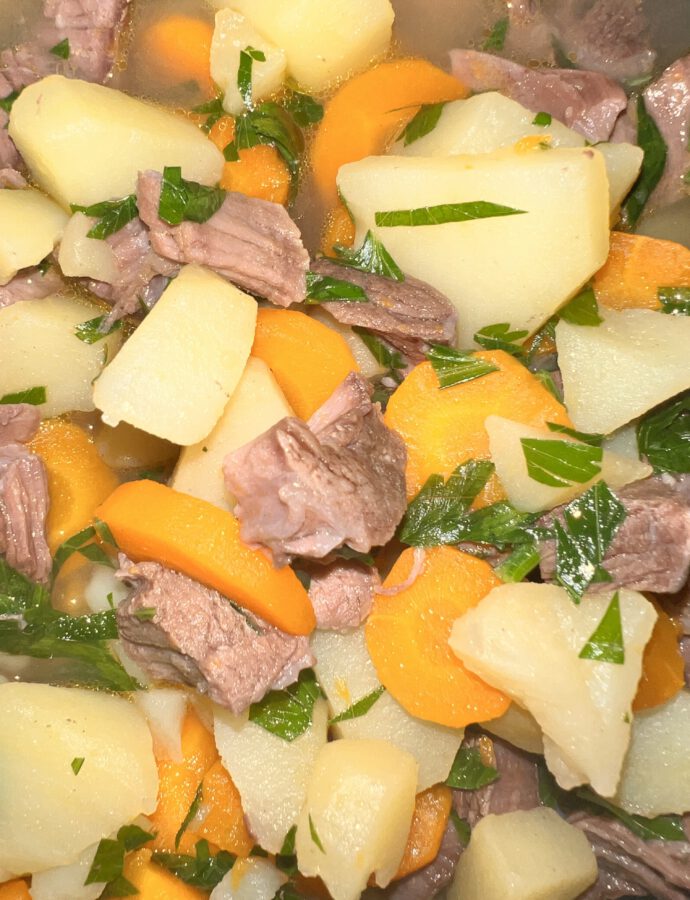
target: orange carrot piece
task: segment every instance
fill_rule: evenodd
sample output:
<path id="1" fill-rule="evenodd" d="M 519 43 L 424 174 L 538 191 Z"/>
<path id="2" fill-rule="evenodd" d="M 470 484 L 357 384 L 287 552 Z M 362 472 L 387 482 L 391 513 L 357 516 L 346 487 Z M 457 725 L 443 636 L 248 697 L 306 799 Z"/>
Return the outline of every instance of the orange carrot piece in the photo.
<path id="1" fill-rule="evenodd" d="M 656 602 L 655 606 L 658 616 L 651 637 L 645 648 L 643 657 L 642 674 L 633 706 L 635 712 L 660 705 L 671 699 L 685 686 L 684 673 L 684 663 L 679 644 L 680 629 Z"/>
<path id="2" fill-rule="evenodd" d="M 345 205 L 340 202 L 327 216 L 324 231 L 321 242 L 321 252 L 327 256 L 335 256 L 333 246 L 338 245 L 352 248 L 355 238 L 355 226 Z"/>
<path id="3" fill-rule="evenodd" d="M 28 447 L 43 460 L 47 472 L 50 500 L 50 506 L 47 519 L 47 540 L 52 553 L 65 540 L 89 525 L 93 519 L 96 507 L 108 497 L 118 484 L 117 476 L 102 460 L 90 436 L 78 426 L 61 419 L 50 419 L 42 422 L 38 432 Z"/>
<path id="4" fill-rule="evenodd" d="M 121 484 L 96 511 L 96 516 L 108 524 L 120 549 L 135 561 L 153 560 L 183 573 L 234 600 L 277 627 L 292 634 L 309 634 L 315 625 L 314 613 L 306 592 L 290 567 L 275 569 L 265 554 L 250 548 L 241 541 L 238 522 L 232 514 L 210 503 L 149 480 Z"/>
<path id="5" fill-rule="evenodd" d="M 218 759 L 205 774 L 203 781 L 203 803 L 208 811 L 202 823 L 193 830 L 196 836 L 207 840 L 219 849 L 228 851 L 240 857 L 248 856 L 254 844 L 246 826 L 239 792 L 230 776 Z"/>
<path id="6" fill-rule="evenodd" d="M 446 785 L 436 785 L 417 795 L 413 817 L 406 847 L 399 867 L 393 880 L 398 880 L 424 867 L 436 858 L 448 821 L 452 805 L 452 791 Z"/>
<path id="7" fill-rule="evenodd" d="M 594 277 L 594 287 L 597 299 L 603 306 L 616 310 L 636 308 L 659 309 L 660 305 L 657 295 L 658 287 L 690 287 L 690 250 L 684 246 L 670 241 L 613 231 L 611 235 L 610 252 L 606 264 Z"/>
<path id="8" fill-rule="evenodd" d="M 138 58 L 143 59 L 146 72 L 159 86 L 172 86 L 195 80 L 202 91 L 209 95 L 216 93 L 210 71 L 210 55 L 213 27 L 210 23 L 193 16 L 175 13 L 156 20 L 148 27 L 139 40 L 137 48 Z"/>
<path id="9" fill-rule="evenodd" d="M 223 189 L 238 192 L 253 197 L 285 205 L 289 198 L 291 183 L 291 176 L 286 164 L 275 147 L 271 145 L 263 144 L 238 150 L 239 160 L 225 163 L 220 185 Z M 209 133 L 209 139 L 222 151 L 234 140 L 235 130 L 234 118 L 225 115 L 215 123 Z"/>
<path id="10" fill-rule="evenodd" d="M 151 850 L 141 849 L 126 856 L 122 875 L 138 889 L 138 897 L 142 900 L 207 900 L 209 892 L 190 886 L 161 866 L 151 861 Z"/>
<path id="11" fill-rule="evenodd" d="M 494 414 L 536 427 L 544 427 L 548 421 L 572 426 L 564 407 L 549 392 L 536 377 L 510 355 L 502 351 L 480 351 L 476 356 L 497 366 L 499 370 L 485 376 L 441 390 L 430 362 L 422 363 L 414 369 L 392 395 L 385 416 L 386 425 L 398 432 L 406 443 L 408 454 L 406 474 L 408 495 L 414 497 L 431 474 L 440 474 L 446 477 L 461 463 L 473 458 L 486 459 L 490 457 L 488 436 L 483 423 L 488 416 Z M 477 505 L 484 506 L 504 498 L 504 493 L 497 478 L 493 476 L 478 498 Z"/>
<path id="12" fill-rule="evenodd" d="M 17 879 L 0 884 L 0 900 L 31 900 L 31 894 L 29 890 L 27 882 L 22 879 Z"/>
<path id="13" fill-rule="evenodd" d="M 309 418 L 328 398 L 349 373 L 358 370 L 358 366 L 346 342 L 338 333 L 302 312 L 290 310 L 259 309 L 252 355 L 261 359 L 269 366 L 296 415 L 303 419 Z"/>
<path id="14" fill-rule="evenodd" d="M 381 154 L 399 134 L 404 126 L 416 113 L 420 105 L 453 100 L 467 96 L 467 90 L 453 77 L 425 60 L 419 59 L 403 59 L 382 63 L 347 81 L 326 104 L 323 118 L 318 127 L 311 150 L 311 160 L 316 186 L 324 202 L 331 206 L 337 203 L 336 175 L 341 165 L 372 155 Z"/>
<path id="15" fill-rule="evenodd" d="M 453 623 L 501 582 L 488 563 L 450 547 L 436 547 L 426 550 L 422 571 L 412 584 L 393 596 L 377 595 L 366 625 L 366 639 L 369 652 L 381 683 L 410 714 L 439 724 L 457 728 L 498 717 L 506 711 L 511 701 L 468 670 L 447 646 Z M 384 583 L 387 588 L 403 584 L 411 572 L 415 551 L 410 548 L 402 553 Z"/>

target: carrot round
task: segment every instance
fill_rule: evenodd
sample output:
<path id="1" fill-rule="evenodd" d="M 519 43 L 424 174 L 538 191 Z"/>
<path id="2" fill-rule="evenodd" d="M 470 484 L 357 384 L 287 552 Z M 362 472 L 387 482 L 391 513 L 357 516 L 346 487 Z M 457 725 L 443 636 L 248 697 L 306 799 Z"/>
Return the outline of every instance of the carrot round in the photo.
<path id="1" fill-rule="evenodd" d="M 461 463 L 473 458 L 488 459 L 490 455 L 488 435 L 483 425 L 487 416 L 494 414 L 536 427 L 544 427 L 549 421 L 565 425 L 572 425 L 564 408 L 531 372 L 504 351 L 481 351 L 476 356 L 497 366 L 499 371 L 442 390 L 430 362 L 422 363 L 414 369 L 392 395 L 385 416 L 386 424 L 399 433 L 405 442 L 408 453 L 406 473 L 408 496 L 415 496 L 431 474 L 440 474 L 446 477 Z M 487 505 L 506 497 L 495 475 L 479 496 L 477 506 Z"/>
<path id="2" fill-rule="evenodd" d="M 614 309 L 644 308 L 659 309 L 660 305 L 657 293 L 659 287 L 690 287 L 690 250 L 684 246 L 670 241 L 613 231 L 611 235 L 610 251 L 606 265 L 594 276 L 594 287 L 597 299 L 604 306 Z"/>
<path id="3" fill-rule="evenodd" d="M 340 202 L 327 216 L 321 243 L 321 252 L 327 256 L 335 256 L 333 248 L 337 245 L 352 247 L 355 239 L 355 226 L 345 205 Z"/>
<path id="4" fill-rule="evenodd" d="M 157 19 L 147 27 L 138 41 L 137 58 L 142 60 L 146 73 L 159 85 L 172 87 L 186 82 L 195 81 L 203 92 L 210 95 L 215 91 L 210 71 L 210 53 L 214 27 L 208 22 L 193 16 L 175 13 Z"/>
<path id="5" fill-rule="evenodd" d="M 488 563 L 450 547 L 437 547 L 426 550 L 422 571 L 412 584 L 393 596 L 377 595 L 365 631 L 368 650 L 381 682 L 393 697 L 412 715 L 443 725 L 457 728 L 498 717 L 506 711 L 510 702 L 508 698 L 467 670 L 450 649 L 448 642 L 453 623 L 501 582 Z M 412 571 L 415 550 L 407 549 L 399 558 L 384 583 L 386 588 L 403 584 Z"/>
<path id="6" fill-rule="evenodd" d="M 252 355 L 262 359 L 272 371 L 291 407 L 300 418 L 307 419 L 322 405 L 350 372 L 358 370 L 358 366 L 346 342 L 338 333 L 302 312 L 290 310 L 259 309 Z"/>
<path id="7" fill-rule="evenodd" d="M 232 514 L 212 504 L 149 480 L 121 484 L 95 512 L 109 526 L 120 549 L 135 561 L 153 560 L 178 571 L 218 591 L 284 631 L 293 634 L 309 634 L 315 626 L 314 614 L 306 592 L 290 567 L 275 569 L 265 554 L 246 546 L 240 538 L 238 522 Z"/>
<path id="8" fill-rule="evenodd" d="M 220 185 L 223 189 L 281 204 L 286 205 L 290 195 L 291 177 L 286 164 L 274 146 L 263 144 L 238 150 L 239 160 L 225 163 Z M 232 117 L 224 116 L 215 123 L 209 133 L 209 138 L 222 152 L 235 138 L 235 123 Z"/>
<path id="9" fill-rule="evenodd" d="M 398 880 L 422 868 L 433 861 L 438 853 L 448 821 L 452 805 L 452 791 L 444 785 L 436 785 L 416 795 L 414 812 L 406 847 L 398 870 L 393 880 Z"/>
<path id="10" fill-rule="evenodd" d="M 644 650 L 641 677 L 633 704 L 633 711 L 638 711 L 661 705 L 671 699 L 685 686 L 683 657 L 681 653 L 678 639 L 680 631 L 678 627 L 659 605 L 654 603 L 658 616 L 651 637 Z"/>
<path id="11" fill-rule="evenodd" d="M 336 175 L 342 165 L 368 156 L 382 153 L 422 105 L 458 99 L 467 95 L 467 90 L 453 77 L 425 60 L 419 59 L 404 59 L 380 64 L 367 71 L 348 80 L 326 104 L 323 118 L 317 130 L 311 152 L 311 160 L 316 185 L 323 201 L 331 206 L 337 203 Z"/>

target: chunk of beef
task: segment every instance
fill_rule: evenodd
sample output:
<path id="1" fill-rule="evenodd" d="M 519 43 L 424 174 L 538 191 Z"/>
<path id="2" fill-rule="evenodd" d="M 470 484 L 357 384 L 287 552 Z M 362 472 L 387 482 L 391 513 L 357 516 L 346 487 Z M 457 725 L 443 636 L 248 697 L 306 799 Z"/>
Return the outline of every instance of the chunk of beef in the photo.
<path id="1" fill-rule="evenodd" d="M 141 218 L 149 228 L 151 244 L 158 254 L 177 263 L 196 263 L 206 266 L 240 287 L 277 305 L 286 307 L 305 298 L 309 257 L 302 243 L 300 231 L 281 205 L 228 191 L 220 209 L 203 224 L 186 221 L 177 226 L 170 226 L 158 217 L 162 175 L 149 171 L 139 175 L 137 198 Z"/>
<path id="2" fill-rule="evenodd" d="M 602 74 L 568 69 L 532 69 L 487 53 L 469 50 L 451 50 L 452 74 L 474 92 L 497 90 L 535 112 L 546 111 L 593 142 L 608 140 L 618 117 L 628 104 L 626 94 L 620 86 Z"/>
<path id="3" fill-rule="evenodd" d="M 261 620 L 237 609 L 227 598 L 181 574 L 153 562 L 133 563 L 121 556 L 118 576 L 133 587 L 133 593 L 119 605 L 117 612 L 118 628 L 126 653 L 153 678 L 191 685 L 237 715 L 272 689 L 281 689 L 296 681 L 300 671 L 314 663 L 307 638 L 289 635 Z M 151 618 L 137 616 L 143 609 L 154 610 Z"/>
<path id="4" fill-rule="evenodd" d="M 690 568 L 690 476 L 684 475 L 677 479 L 670 476 L 655 476 L 625 487 L 616 493 L 626 510 L 626 517 L 618 531 L 603 561 L 603 565 L 613 581 L 591 585 L 591 591 L 610 591 L 619 587 L 668 593 L 679 591 L 687 579 Z M 541 575 L 546 580 L 552 580 L 555 572 L 555 545 L 552 540 L 541 544 Z M 547 526 L 556 517 L 562 520 L 563 506 L 542 517 L 541 522 Z"/>
<path id="5" fill-rule="evenodd" d="M 667 160 L 664 174 L 649 201 L 650 208 L 669 204 L 685 196 L 684 174 L 690 169 L 690 153 L 688 146 L 690 135 L 690 54 L 669 66 L 656 81 L 645 90 L 644 97 L 646 108 L 656 123 L 666 143 L 668 150 Z"/>
<path id="6" fill-rule="evenodd" d="M 22 403 L 0 405 L 0 447 L 10 444 L 25 444 L 35 435 L 40 423 L 40 411 L 33 405 Z"/>
<path id="7" fill-rule="evenodd" d="M 21 163 L 19 154 L 7 131 L 7 126 L 9 119 L 8 115 L 4 110 L 0 109 L 0 169 L 5 170 L 12 170 L 17 168 Z"/>
<path id="8" fill-rule="evenodd" d="M 581 896 L 581 900 L 600 900 L 640 895 L 651 896 L 660 900 L 685 900 L 690 894 L 690 843 L 666 841 L 644 841 L 635 835 L 620 822 L 578 811 L 569 818 L 570 823 L 585 833 L 597 857 L 599 868 L 599 877 L 596 883 Z"/>
<path id="9" fill-rule="evenodd" d="M 354 561 L 338 560 L 327 566 L 315 566 L 310 569 L 311 581 L 309 589 L 309 597 L 314 608 L 318 628 L 323 629 L 338 630 L 358 627 L 363 622 L 371 610 L 376 588 L 381 582 L 375 569 Z"/>
<path id="10" fill-rule="evenodd" d="M 385 544 L 392 536 L 406 508 L 405 476 L 406 449 L 399 436 L 384 425 L 378 404 L 371 403 L 371 386 L 360 376 L 352 372 L 306 424 L 295 418 L 286 418 L 253 441 L 228 455 L 224 465 L 225 480 L 231 494 L 237 498 L 236 514 L 240 517 L 242 538 L 249 544 L 266 546 L 272 553 L 276 565 L 282 565 L 293 556 L 322 558 L 344 543 L 361 552 L 367 552 L 374 546 Z"/>
<path id="11" fill-rule="evenodd" d="M 26 269 L 21 272 L 5 285 L 0 286 L 0 309 L 24 300 L 42 299 L 60 290 L 63 286 L 63 282 L 56 270 L 51 266 L 43 273 L 37 268 Z"/>
<path id="12" fill-rule="evenodd" d="M 21 189 L 27 186 L 26 179 L 14 168 L 6 167 L 8 168 L 0 168 L 0 188 L 8 188 Z"/>
<path id="13" fill-rule="evenodd" d="M 45 470 L 42 460 L 19 443 L 8 443 L 0 446 L 0 551 L 10 566 L 34 581 L 46 582 L 51 568 L 51 555 L 46 541 L 45 524 L 49 505 L 48 484 Z M 20 422 L 13 427 L 19 428 L 26 427 Z"/>
<path id="14" fill-rule="evenodd" d="M 450 884 L 463 848 L 453 821 L 449 821 L 447 826 L 436 858 L 430 863 L 421 869 L 392 884 L 384 895 L 389 900 L 431 900 Z"/>
<path id="15" fill-rule="evenodd" d="M 383 338 L 397 346 L 396 340 L 404 343 L 403 353 L 421 362 L 430 343 L 450 344 L 454 340 L 457 316 L 454 306 L 443 294 L 424 282 L 409 276 L 402 282 L 341 266 L 325 258 L 320 258 L 312 261 L 312 271 L 320 275 L 350 282 L 364 289 L 369 302 L 328 302 L 328 311 L 341 323 L 365 327 L 380 334 Z"/>

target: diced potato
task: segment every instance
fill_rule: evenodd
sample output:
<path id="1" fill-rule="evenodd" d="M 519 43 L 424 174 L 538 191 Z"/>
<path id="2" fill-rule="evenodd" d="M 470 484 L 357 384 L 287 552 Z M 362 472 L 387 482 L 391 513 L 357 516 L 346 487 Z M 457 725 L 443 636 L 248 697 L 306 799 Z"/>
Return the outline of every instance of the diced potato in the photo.
<path id="1" fill-rule="evenodd" d="M 188 705 L 188 696 L 186 692 L 172 688 L 152 688 L 146 691 L 139 691 L 134 696 L 134 701 L 145 717 L 152 734 L 156 757 L 164 757 L 178 762 L 183 759 L 181 740 L 182 728 Z"/>
<path id="2" fill-rule="evenodd" d="M 343 738 L 384 740 L 413 756 L 418 764 L 417 792 L 421 792 L 447 778 L 464 734 L 464 729 L 452 729 L 418 719 L 410 715 L 388 692 L 384 692 L 363 716 L 338 723 L 333 726 L 336 735 Z M 326 694 L 334 717 L 381 686 L 367 650 L 363 627 L 348 632 L 316 631 L 312 637 L 312 648 L 317 661 L 314 667 L 319 683 Z"/>
<path id="3" fill-rule="evenodd" d="M 0 189 L 0 285 L 7 284 L 21 269 L 36 265 L 52 252 L 55 245 L 60 239 L 68 219 L 64 211 L 50 199 L 34 189 L 17 190 L 9 189 Z"/>
<path id="4" fill-rule="evenodd" d="M 603 445 L 605 449 L 631 460 L 639 460 L 639 453 L 635 423 L 629 423 L 618 430 L 605 439 Z"/>
<path id="5" fill-rule="evenodd" d="M 604 155 L 609 183 L 610 206 L 613 220 L 617 220 L 620 206 L 638 177 L 641 167 L 644 154 L 642 148 L 629 143 L 599 143 L 594 149 Z"/>
<path id="6" fill-rule="evenodd" d="M 115 281 L 118 275 L 118 270 L 113 249 L 106 241 L 87 237 L 88 232 L 94 225 L 94 219 L 78 212 L 69 219 L 63 235 L 58 254 L 58 261 L 63 274 L 69 277 L 83 277 L 111 283 Z"/>
<path id="7" fill-rule="evenodd" d="M 611 797 L 615 792 L 630 737 L 631 707 L 641 673 L 643 651 L 653 628 L 657 613 L 649 601 L 635 591 L 619 590 L 625 658 L 624 665 L 578 658 L 580 652 L 603 618 L 612 597 L 607 594 L 587 595 L 579 605 L 573 604 L 565 590 L 554 585 L 524 583 L 499 586 L 454 624 L 449 644 L 467 668 L 510 696 L 533 715 L 543 731 L 546 763 L 562 787 L 569 789 L 587 781 L 602 796 Z"/>
<path id="8" fill-rule="evenodd" d="M 47 402 L 40 407 L 42 416 L 49 417 L 76 410 L 93 411 L 92 382 L 101 373 L 106 359 L 112 359 L 123 340 L 119 331 L 96 343 L 89 344 L 78 339 L 75 333 L 76 326 L 102 313 L 102 311 L 71 295 L 55 295 L 35 302 L 20 302 L 0 310 L 0 339 L 3 349 L 0 355 L 0 396 L 42 386 L 46 388 Z"/>
<path id="9" fill-rule="evenodd" d="M 271 862 L 258 858 L 238 859 L 233 867 L 211 893 L 210 900 L 273 900 L 281 886 L 288 881 L 287 876 L 276 868 Z"/>
<path id="10" fill-rule="evenodd" d="M 147 433 L 123 422 L 113 428 L 100 421 L 94 430 L 94 440 L 99 454 L 106 464 L 115 469 L 151 469 L 170 462 L 179 452 L 178 448 L 170 442 Z"/>
<path id="11" fill-rule="evenodd" d="M 474 827 L 469 845 L 460 858 L 454 881 L 448 893 L 449 900 L 573 900 L 596 881 L 598 872 L 596 857 L 584 833 L 566 822 L 551 808 L 539 808 L 528 811 L 517 811 L 485 817 Z"/>
<path id="12" fill-rule="evenodd" d="M 253 343 L 257 310 L 256 301 L 214 273 L 197 266 L 186 266 L 166 289 L 157 303 L 94 385 L 93 399 L 107 425 L 115 426 L 124 421 L 149 433 L 181 445 L 194 444 L 209 434 L 219 419 L 242 374 Z"/>
<path id="13" fill-rule="evenodd" d="M 569 298 L 604 264 L 608 251 L 608 186 L 603 157 L 586 149 L 555 149 L 547 152 L 504 150 L 490 154 L 436 158 L 402 157 L 372 157 L 340 167 L 337 182 L 357 225 L 356 243 L 361 243 L 368 228 L 381 240 L 403 271 L 430 283 L 453 301 L 458 313 L 458 338 L 460 346 L 472 346 L 474 333 L 486 325 L 503 322 L 532 333 Z M 484 201 L 526 212 L 522 214 L 432 225 L 385 227 L 375 225 L 376 212 L 412 209 Z M 547 264 L 535 265 L 535 254 Z"/>
<path id="14" fill-rule="evenodd" d="M 390 0 L 291 0 L 290 4 L 281 0 L 210 0 L 215 8 L 231 8 L 243 14 L 264 37 L 286 52 L 288 73 L 303 89 L 316 92 L 324 90 L 338 80 L 368 66 L 373 59 L 385 53 L 390 43 L 394 13 Z"/>
<path id="15" fill-rule="evenodd" d="M 385 887 L 397 872 L 406 844 L 415 803 L 417 764 L 413 757 L 386 741 L 342 739 L 325 745 L 317 757 L 297 825 L 296 848 L 299 869 L 306 876 L 320 876 L 335 900 L 357 900 L 373 872 L 377 886 Z"/>
<path id="16" fill-rule="evenodd" d="M 328 708 L 325 701 L 317 700 L 314 707 L 312 725 L 305 733 L 290 743 L 248 720 L 248 713 L 235 717 L 227 711 L 216 707 L 214 713 L 214 728 L 216 744 L 223 763 L 239 791 L 248 826 L 259 844 L 268 852 L 279 853 L 287 833 L 296 822 L 306 796 L 307 787 L 317 755 L 327 739 Z"/>
<path id="17" fill-rule="evenodd" d="M 0 798 L 0 866 L 16 875 L 75 863 L 86 848 L 143 813 L 153 812 L 157 802 L 158 778 L 149 729 L 137 707 L 122 698 L 92 691 L 30 683 L 7 683 L 0 686 L 0 718 L 13 726 L 0 730 L 0 767 L 3 773 L 3 789 Z M 85 758 L 78 775 L 71 769 L 74 758 Z"/>
<path id="18" fill-rule="evenodd" d="M 690 317 L 670 316 L 655 311 L 636 309 L 618 311 L 602 309 L 603 323 L 596 327 L 577 326 L 561 320 L 556 327 L 556 339 L 559 355 L 559 365 L 563 378 L 565 404 L 577 429 L 589 432 L 610 433 L 664 401 L 690 387 L 690 367 L 688 363 L 688 348 L 690 344 Z"/>
<path id="19" fill-rule="evenodd" d="M 348 325 L 339 322 L 324 308 L 317 306 L 311 312 L 311 316 L 338 333 L 346 341 L 359 368 L 360 373 L 366 378 L 374 378 L 383 374 L 388 370 L 377 361 L 360 336 Z"/>
<path id="20" fill-rule="evenodd" d="M 528 752 L 543 755 L 543 738 L 541 729 L 532 715 L 516 703 L 512 703 L 506 712 L 500 717 L 481 724 L 482 728 L 495 736 L 507 741 L 515 746 Z"/>
<path id="21" fill-rule="evenodd" d="M 690 745 L 690 693 L 683 691 L 666 704 L 637 714 L 633 724 L 631 742 L 623 768 L 616 801 L 622 808 L 631 813 L 650 817 L 670 813 L 682 814 L 690 810 L 690 757 L 687 750 Z"/>
<path id="22" fill-rule="evenodd" d="M 231 510 L 234 506 L 233 499 L 226 491 L 222 467 L 226 455 L 257 437 L 285 417 L 294 415 L 269 367 L 261 359 L 250 357 L 238 385 L 213 431 L 196 444 L 183 449 L 173 476 L 171 485 L 174 489 L 208 501 L 222 508 Z"/>
<path id="23" fill-rule="evenodd" d="M 106 883 L 84 884 L 92 864 L 98 844 L 93 844 L 85 849 L 76 862 L 69 865 L 52 868 L 36 873 L 32 876 L 31 889 L 32 900 L 97 900 L 102 893 Z"/>
<path id="24" fill-rule="evenodd" d="M 265 98 L 281 89 L 286 70 L 286 58 L 284 50 L 267 41 L 243 15 L 230 9 L 223 9 L 216 13 L 210 60 L 212 78 L 224 94 L 222 107 L 232 115 L 239 115 L 246 107 L 237 85 L 241 51 L 248 47 L 264 53 L 265 61 L 253 60 L 251 84 L 253 103 Z"/>
<path id="25" fill-rule="evenodd" d="M 25 88 L 13 106 L 10 118 L 9 132 L 37 183 L 65 207 L 74 204 L 87 206 L 103 200 L 120 198 L 135 192 L 138 172 L 149 169 L 160 171 L 166 166 L 181 166 L 183 178 L 206 184 L 214 184 L 220 179 L 224 164 L 223 155 L 192 122 L 173 113 L 108 87 L 58 75 L 51 75 Z"/>
<path id="26" fill-rule="evenodd" d="M 509 501 L 520 511 L 535 512 L 551 509 L 572 499 L 597 481 L 604 480 L 610 488 L 615 489 L 648 476 L 652 473 L 652 467 L 641 461 L 618 455 L 608 450 L 604 450 L 599 473 L 588 481 L 580 483 L 575 482 L 563 487 L 554 487 L 540 483 L 529 475 L 526 460 L 521 443 L 522 438 L 545 440 L 561 440 L 566 443 L 578 443 L 567 436 L 532 427 L 494 415 L 486 418 L 485 427 L 489 437 L 492 461 Z"/>
<path id="27" fill-rule="evenodd" d="M 107 595 L 111 595 L 112 605 L 116 607 L 129 593 L 129 588 L 122 580 L 115 577 L 114 570 L 99 564 L 91 564 L 85 561 L 89 568 L 86 584 L 82 591 L 83 599 L 88 611 L 95 612 L 102 612 L 111 608 L 111 604 Z"/>

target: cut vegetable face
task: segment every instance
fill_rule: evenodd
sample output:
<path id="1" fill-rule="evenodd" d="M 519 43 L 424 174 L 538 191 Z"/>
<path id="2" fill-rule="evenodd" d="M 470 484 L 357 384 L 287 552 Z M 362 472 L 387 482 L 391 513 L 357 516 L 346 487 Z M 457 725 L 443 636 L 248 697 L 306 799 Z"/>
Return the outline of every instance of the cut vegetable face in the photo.
<path id="1" fill-rule="evenodd" d="M 5 284 L 21 269 L 38 264 L 53 251 L 55 245 L 63 233 L 68 217 L 60 207 L 38 191 L 31 189 L 22 190 L 0 189 L 0 285 Z"/>

